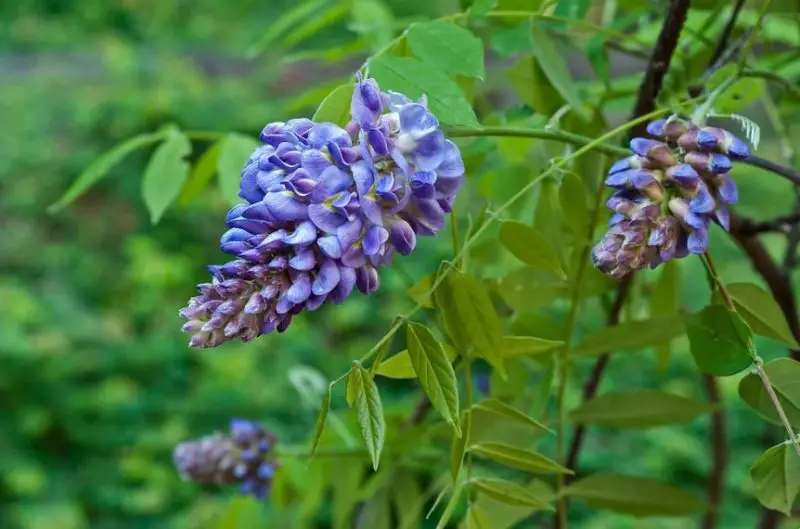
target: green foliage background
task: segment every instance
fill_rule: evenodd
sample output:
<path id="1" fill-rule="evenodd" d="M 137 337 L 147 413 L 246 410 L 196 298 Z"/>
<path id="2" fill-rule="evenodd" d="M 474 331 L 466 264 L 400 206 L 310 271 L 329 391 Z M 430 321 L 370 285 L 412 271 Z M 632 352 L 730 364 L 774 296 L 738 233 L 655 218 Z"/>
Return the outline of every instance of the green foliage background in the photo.
<path id="1" fill-rule="evenodd" d="M 4 133 L 0 148 L 0 387 L 0 525 L 24 529 L 237 527 L 277 527 L 330 526 L 331 502 L 326 488 L 349 460 L 323 457 L 308 470 L 301 461 L 286 461 L 287 496 L 278 500 L 286 509 L 240 501 L 229 511 L 229 494 L 180 482 L 169 458 L 175 443 L 225 427 L 231 415 L 260 419 L 287 444 L 303 444 L 314 426 L 320 395 L 305 399 L 290 378 L 305 366 L 318 370 L 326 381 L 338 377 L 384 333 L 392 318 L 412 305 L 404 290 L 453 254 L 449 239 L 422 240 L 413 256 L 382 272 L 382 290 L 369 298 L 357 295 L 341 306 L 296 318 L 287 334 L 208 351 L 188 350 L 177 312 L 207 274 L 203 265 L 224 259 L 216 249 L 228 204 L 214 185 L 188 205 L 173 206 L 154 228 L 138 194 L 148 152 L 137 152 L 114 169 L 109 177 L 64 211 L 48 216 L 46 209 L 94 158 L 121 141 L 172 122 L 187 130 L 237 131 L 254 137 L 266 122 L 311 114 L 321 99 L 357 67 L 364 54 L 338 62 L 297 63 L 308 49 L 332 53 L 361 37 L 368 47 L 385 40 L 380 31 L 344 16 L 297 45 L 275 43 L 256 59 L 246 59 L 246 50 L 264 35 L 271 22 L 296 3 L 284 1 L 34 0 L 0 6 L 0 108 Z M 710 465 L 708 417 L 686 424 L 629 433 L 591 427 L 580 467 L 585 471 L 613 469 L 634 475 L 655 476 L 701 494 Z M 729 424 L 730 453 L 721 528 L 753 527 L 759 511 L 747 470 L 762 451 L 761 433 L 768 428 L 736 396 L 738 377 L 720 380 Z M 674 342 L 668 367 L 660 370 L 652 349 L 615 357 L 601 390 L 658 388 L 704 399 L 685 335 Z M 527 182 L 526 160 L 559 155 L 561 149 L 511 138 L 497 143 L 510 165 L 470 177 L 471 203 L 505 198 L 518 188 L 499 179 Z M 738 212 L 763 219 L 793 207 L 789 183 L 744 165 L 736 171 L 742 199 Z M 385 2 L 394 23 L 390 36 L 417 18 L 434 17 L 461 9 L 454 0 Z M 591 511 L 575 502 L 578 528 L 687 527 L 687 519 L 633 521 L 606 511 Z M 748 262 L 720 231 L 710 246 L 727 281 L 755 281 Z M 381 390 L 389 419 L 402 422 L 416 396 L 413 382 L 381 380 Z M 681 261 L 683 306 L 694 311 L 707 303 L 708 291 L 700 262 Z M 579 322 L 581 334 L 604 326 L 601 306 L 591 303 Z M 504 98 L 502 66 L 489 66 L 484 89 Z M 487 276 L 504 271 L 488 246 L 475 251 Z M 767 125 L 759 155 L 780 160 L 780 148 Z M 608 104 L 611 114 L 624 121 L 632 103 L 632 94 Z M 786 354 L 782 345 L 759 337 L 760 354 L 768 359 Z M 333 401 L 334 414 L 347 424 L 353 421 L 338 389 Z M 533 383 L 534 378 L 493 385 L 494 394 Z M 635 87 L 640 72 L 614 77 L 620 87 Z M 557 303 L 547 311 L 552 320 L 563 322 L 567 307 Z M 649 311 L 644 299 L 627 307 L 632 319 Z M 767 121 L 757 101 L 744 113 L 759 122 Z M 769 234 L 764 241 L 779 255 L 784 238 Z M 577 404 L 580 384 L 573 382 L 568 400 Z M 800 134 L 796 120 L 788 119 L 791 138 Z M 652 42 L 656 28 L 641 30 L 641 38 Z M 335 445 L 334 434 L 327 431 L 322 446 Z M 417 477 L 426 485 L 432 478 L 421 469 Z M 636 287 L 647 293 L 651 283 L 639 282 Z M 581 364 L 578 381 L 591 366 Z M 196 145 L 193 160 L 203 151 Z"/>

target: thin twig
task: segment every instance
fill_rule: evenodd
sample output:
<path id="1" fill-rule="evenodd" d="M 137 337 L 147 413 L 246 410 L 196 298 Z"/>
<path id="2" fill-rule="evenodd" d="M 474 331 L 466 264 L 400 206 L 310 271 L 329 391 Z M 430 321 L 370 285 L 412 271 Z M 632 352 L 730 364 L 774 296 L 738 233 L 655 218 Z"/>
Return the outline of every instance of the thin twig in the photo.
<path id="1" fill-rule="evenodd" d="M 762 169 L 780 175 L 796 185 L 800 185 L 800 172 L 794 170 L 771 161 L 756 156 L 752 156 L 739 163 L 741 163 Z"/>
<path id="2" fill-rule="evenodd" d="M 800 210 L 796 204 L 796 210 L 793 214 L 784 215 L 771 219 L 763 221 L 754 221 L 750 219 L 742 218 L 738 230 L 740 234 L 750 236 L 764 233 L 775 232 L 790 233 L 795 226 L 800 225 Z M 788 251 L 785 258 L 789 258 L 790 254 Z M 788 266 L 785 260 L 784 269 Z"/>
<path id="3" fill-rule="evenodd" d="M 747 0 L 737 0 L 735 5 L 726 25 L 721 34 L 716 47 L 709 62 L 713 67 L 720 59 L 725 52 L 727 45 L 736 23 L 739 14 L 746 1 Z"/>
<path id="4" fill-rule="evenodd" d="M 711 417 L 711 452 L 712 466 L 709 478 L 707 493 L 708 509 L 702 521 L 701 529 L 713 529 L 717 525 L 724 487 L 725 473 L 727 465 L 727 444 L 725 416 L 721 401 L 718 385 L 714 376 L 704 375 L 703 380 L 709 402 L 716 407 Z"/>

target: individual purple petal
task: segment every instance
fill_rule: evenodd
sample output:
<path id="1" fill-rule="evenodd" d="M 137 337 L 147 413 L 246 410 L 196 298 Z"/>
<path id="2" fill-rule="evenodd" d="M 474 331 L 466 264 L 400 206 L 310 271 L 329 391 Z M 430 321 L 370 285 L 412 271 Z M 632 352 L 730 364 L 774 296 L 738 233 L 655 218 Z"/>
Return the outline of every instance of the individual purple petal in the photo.
<path id="1" fill-rule="evenodd" d="M 356 279 L 356 273 L 354 269 L 346 266 L 339 266 L 340 279 L 338 284 L 329 297 L 333 303 L 340 303 L 346 299 L 352 292 L 355 287 Z"/>
<path id="2" fill-rule="evenodd" d="M 379 283 L 379 279 L 377 271 L 373 266 L 364 266 L 356 270 L 356 284 L 360 291 L 365 294 L 369 294 L 377 290 Z"/>
<path id="3" fill-rule="evenodd" d="M 378 156 L 384 156 L 388 154 L 390 149 L 386 133 L 378 128 L 368 128 L 366 131 L 366 136 L 368 144 L 369 144 Z"/>
<path id="4" fill-rule="evenodd" d="M 436 169 L 436 171 L 440 177 L 459 177 L 464 175 L 465 169 L 463 161 L 458 147 L 451 140 L 446 140 L 443 150 L 443 158 L 441 163 Z"/>
<path id="5" fill-rule="evenodd" d="M 658 137 L 662 137 L 664 134 L 664 126 L 666 122 L 666 119 L 658 119 L 651 122 L 647 124 L 646 129 L 647 133 L 652 136 Z"/>
<path id="6" fill-rule="evenodd" d="M 311 249 L 308 248 L 297 251 L 296 255 L 289 260 L 289 266 L 294 269 L 300 271 L 311 271 L 316 267 L 317 263 L 314 253 Z"/>
<path id="7" fill-rule="evenodd" d="M 247 204 L 237 204 L 229 210 L 226 216 L 226 224 L 235 219 L 242 216 L 242 214 L 247 207 Z"/>
<path id="8" fill-rule="evenodd" d="M 304 220 L 308 218 L 307 205 L 297 199 L 293 193 L 286 191 L 287 192 L 270 193 L 265 196 L 263 200 L 268 209 L 270 214 L 276 219 L 282 221 L 291 221 Z"/>
<path id="9" fill-rule="evenodd" d="M 358 194 L 361 197 L 369 193 L 373 185 L 375 178 L 374 169 L 363 162 L 358 162 L 352 165 L 351 170 Z"/>
<path id="10" fill-rule="evenodd" d="M 362 248 L 360 245 L 354 245 L 345 250 L 341 258 L 341 263 L 350 268 L 358 268 L 364 266 L 366 262 L 366 257 Z"/>
<path id="11" fill-rule="evenodd" d="M 363 226 L 362 222 L 355 218 L 354 220 L 346 223 L 339 227 L 336 232 L 336 235 L 343 250 L 349 248 L 360 238 Z"/>
<path id="12" fill-rule="evenodd" d="M 389 232 L 381 226 L 373 225 L 367 231 L 363 240 L 363 248 L 365 255 L 370 256 L 378 253 L 389 238 Z"/>
<path id="13" fill-rule="evenodd" d="M 418 171 L 414 175 L 411 181 L 411 189 L 414 196 L 421 198 L 432 198 L 434 195 L 435 189 L 434 185 L 436 181 L 437 176 L 435 172 Z"/>
<path id="14" fill-rule="evenodd" d="M 738 188 L 731 178 L 726 173 L 718 178 L 718 193 L 721 200 L 727 204 L 732 205 L 738 203 Z"/>
<path id="15" fill-rule="evenodd" d="M 706 184 L 700 184 L 697 189 L 696 195 L 690 202 L 690 208 L 692 212 L 699 214 L 708 213 L 714 210 L 716 203 L 713 197 L 705 185 Z"/>
<path id="16" fill-rule="evenodd" d="M 274 228 L 273 223 L 267 221 L 254 219 L 248 219 L 243 217 L 239 217 L 228 222 L 228 225 L 233 228 L 240 228 L 251 234 L 266 233 Z"/>
<path id="17" fill-rule="evenodd" d="M 310 219 L 317 228 L 327 233 L 335 233 L 348 219 L 336 211 L 330 206 L 323 204 L 309 204 L 307 211 Z"/>
<path id="18" fill-rule="evenodd" d="M 401 133 L 409 134 L 415 139 L 438 129 L 439 123 L 435 116 L 424 106 L 419 104 L 408 104 L 399 109 L 399 114 Z"/>
<path id="19" fill-rule="evenodd" d="M 311 281 L 309 275 L 306 273 L 300 273 L 286 292 L 286 298 L 294 304 L 300 304 L 307 300 L 311 294 Z"/>
<path id="20" fill-rule="evenodd" d="M 359 79 L 357 83 L 351 100 L 350 113 L 353 119 L 362 126 L 366 126 L 371 125 L 377 121 L 378 117 L 383 112 L 383 103 L 377 83 L 374 79 L 369 79 L 363 80 Z"/>
<path id="21" fill-rule="evenodd" d="M 419 169 L 423 171 L 435 171 L 444 159 L 445 137 L 443 132 L 437 130 L 419 138 L 417 141 L 416 147 L 413 152 L 413 159 Z"/>
<path id="22" fill-rule="evenodd" d="M 342 146 L 350 145 L 350 141 L 349 136 L 345 130 L 333 123 L 320 123 L 313 126 L 308 133 L 308 141 L 312 148 L 320 148 L 325 146 L 330 142 L 334 142 Z"/>
<path id="23" fill-rule="evenodd" d="M 687 247 L 690 253 L 695 254 L 702 254 L 707 250 L 708 242 L 708 232 L 706 228 L 700 228 L 692 231 L 689 235 L 687 241 Z"/>
<path id="24" fill-rule="evenodd" d="M 341 257 L 342 253 L 342 249 L 338 239 L 335 234 L 317 239 L 317 244 L 325 255 L 333 259 L 337 259 Z"/>
<path id="25" fill-rule="evenodd" d="M 699 180 L 700 178 L 696 170 L 690 164 L 679 164 L 666 169 L 665 174 L 668 179 L 673 180 L 682 186 L 693 189 Z"/>
<path id="26" fill-rule="evenodd" d="M 317 296 L 321 296 L 326 295 L 332 291 L 339 283 L 340 279 L 340 274 L 339 269 L 335 261 L 328 259 L 323 262 L 317 275 L 316 276 L 312 285 L 312 293 Z"/>
<path id="27" fill-rule="evenodd" d="M 723 131 L 724 135 L 723 141 L 720 143 L 724 153 L 728 154 L 732 159 L 741 160 L 748 158 L 751 154 L 748 145 L 743 141 L 729 132 L 727 131 Z"/>
<path id="28" fill-rule="evenodd" d="M 401 255 L 408 255 L 414 250 L 416 243 L 416 234 L 409 223 L 401 219 L 393 219 L 389 225 L 389 233 L 392 244 Z"/>

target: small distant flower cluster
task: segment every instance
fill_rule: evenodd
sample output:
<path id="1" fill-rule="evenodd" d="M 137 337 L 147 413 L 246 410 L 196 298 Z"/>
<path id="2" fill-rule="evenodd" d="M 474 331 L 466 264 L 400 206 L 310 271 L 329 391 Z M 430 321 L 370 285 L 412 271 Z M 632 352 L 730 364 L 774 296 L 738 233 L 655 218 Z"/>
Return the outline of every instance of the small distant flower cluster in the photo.
<path id="1" fill-rule="evenodd" d="M 276 437 L 256 423 L 241 419 L 233 419 L 230 424 L 230 433 L 226 435 L 219 432 L 212 435 L 178 445 L 173 452 L 173 461 L 183 479 L 203 484 L 226 485 L 239 484 L 241 494 L 263 498 L 269 493 L 274 475 L 279 466 L 272 456 L 277 441 Z"/>
<path id="2" fill-rule="evenodd" d="M 316 123 L 306 118 L 268 124 L 259 136 L 264 145 L 255 150 L 242 170 L 239 196 L 247 202 L 232 208 L 227 217 L 228 230 L 221 238 L 221 250 L 237 258 L 221 266 L 209 266 L 213 281 L 198 286 L 199 294 L 179 314 L 188 320 L 182 329 L 191 335 L 190 347 L 215 347 L 235 337 L 247 342 L 262 334 L 285 331 L 293 316 L 305 310 L 313 311 L 328 302 L 341 303 L 356 287 L 366 295 L 379 288 L 378 266 L 390 263 L 394 250 L 405 256 L 415 249 L 417 235 L 433 235 L 444 227 L 444 220 L 463 181 L 464 167 L 458 147 L 444 137 L 436 117 L 429 111 L 424 96 L 416 103 L 400 93 L 381 92 L 375 80 L 358 78 L 351 100 L 351 122 L 344 129 L 332 123 Z"/>
<path id="3" fill-rule="evenodd" d="M 635 138 L 629 143 L 634 155 L 614 163 L 604 183 L 617 190 L 606 204 L 615 213 L 610 222 L 610 229 L 592 251 L 593 263 L 603 272 L 618 278 L 648 266 L 654 268 L 667 260 L 705 252 L 708 244 L 708 229 L 712 220 L 728 231 L 730 220 L 728 206 L 738 202 L 738 190 L 728 173 L 732 168 L 732 160 L 743 160 L 751 154 L 743 141 L 724 129 L 712 127 L 699 127 L 691 122 L 674 117 L 648 123 L 647 133 L 658 139 Z"/>

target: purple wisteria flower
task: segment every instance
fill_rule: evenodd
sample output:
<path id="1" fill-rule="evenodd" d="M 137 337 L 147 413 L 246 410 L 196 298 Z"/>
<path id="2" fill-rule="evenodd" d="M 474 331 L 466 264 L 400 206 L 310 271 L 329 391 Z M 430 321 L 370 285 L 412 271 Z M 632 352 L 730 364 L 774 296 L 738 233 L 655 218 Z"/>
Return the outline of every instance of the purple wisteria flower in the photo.
<path id="1" fill-rule="evenodd" d="M 264 144 L 255 150 L 242 170 L 239 196 L 246 202 L 231 209 L 227 217 L 228 230 L 221 237 L 221 249 L 237 259 L 220 266 L 211 266 L 212 282 L 198 285 L 199 292 L 181 312 L 192 347 L 214 347 L 237 337 L 246 342 L 275 330 L 283 332 L 293 316 L 304 310 L 314 310 L 326 303 L 341 303 L 356 288 L 368 295 L 379 287 L 378 267 L 390 263 L 395 251 L 405 256 L 414 250 L 418 235 L 434 235 L 444 227 L 444 221 L 463 182 L 464 167 L 458 147 L 446 139 L 435 116 L 427 108 L 425 97 L 415 102 L 400 93 L 381 92 L 375 80 L 358 78 L 352 98 L 350 123 L 344 129 L 332 123 L 316 123 L 306 118 L 268 124 L 259 136 Z"/>
<path id="2" fill-rule="evenodd" d="M 646 132 L 658 139 L 634 138 L 629 145 L 634 154 L 613 164 L 604 183 L 617 190 L 606 205 L 615 213 L 610 222 L 610 229 L 592 251 L 593 262 L 602 271 L 616 277 L 621 277 L 633 271 L 649 266 L 653 268 L 668 260 L 705 252 L 708 244 L 708 229 L 712 221 L 728 231 L 730 222 L 729 206 L 738 202 L 738 189 L 728 173 L 732 167 L 732 161 L 746 158 L 751 154 L 745 142 L 723 129 L 712 127 L 701 127 L 675 116 L 649 123 Z"/>
<path id="3" fill-rule="evenodd" d="M 173 452 L 173 461 L 183 479 L 189 481 L 206 484 L 225 485 L 239 484 L 241 494 L 263 498 L 269 493 L 274 475 L 279 466 L 273 457 L 274 450 L 277 440 L 274 435 L 266 431 L 257 423 L 242 419 L 233 419 L 230 423 L 230 431 L 227 435 L 219 432 L 209 436 L 179 444 Z"/>

